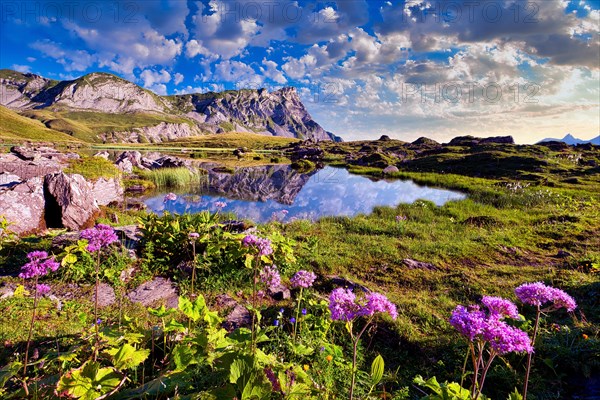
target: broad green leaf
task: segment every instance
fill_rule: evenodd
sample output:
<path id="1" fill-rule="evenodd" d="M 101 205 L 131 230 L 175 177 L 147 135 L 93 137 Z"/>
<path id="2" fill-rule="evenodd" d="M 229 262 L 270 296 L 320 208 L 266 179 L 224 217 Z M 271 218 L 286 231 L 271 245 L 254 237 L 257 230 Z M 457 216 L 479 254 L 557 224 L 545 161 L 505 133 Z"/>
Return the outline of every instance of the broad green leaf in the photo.
<path id="1" fill-rule="evenodd" d="M 518 392 L 517 388 L 515 388 L 514 392 L 510 393 L 507 399 L 508 400 L 523 400 L 523 396 Z"/>
<path id="2" fill-rule="evenodd" d="M 76 263 L 78 259 L 76 255 L 72 253 L 68 254 L 62 259 L 61 264 L 63 266 L 74 264 Z"/>
<path id="3" fill-rule="evenodd" d="M 26 290 L 23 285 L 18 285 L 15 289 L 13 295 L 13 297 L 18 298 L 24 298 L 22 297 L 27 296 L 30 294 L 29 291 Z"/>
<path id="4" fill-rule="evenodd" d="M 0 371 L 0 389 L 4 387 L 4 386 L 13 376 L 17 375 L 20 370 L 23 366 L 23 364 L 16 361 L 8 364 L 3 367 Z"/>
<path id="5" fill-rule="evenodd" d="M 175 369 L 174 372 L 184 371 L 189 366 L 193 364 L 198 364 L 195 358 L 195 350 L 185 345 L 179 344 L 173 349 L 172 353 L 173 361 L 175 365 Z"/>
<path id="6" fill-rule="evenodd" d="M 200 294 L 193 303 L 188 299 L 184 297 L 179 297 L 179 308 L 187 317 L 191 319 L 195 322 L 199 320 L 204 314 L 206 310 L 206 305 L 204 297 Z"/>
<path id="7" fill-rule="evenodd" d="M 124 370 L 136 367 L 140 364 L 149 356 L 150 352 L 148 349 L 140 349 L 138 350 L 134 347 L 127 343 L 121 346 L 113 356 L 113 363 L 115 367 L 119 370 Z"/>
<path id="8" fill-rule="evenodd" d="M 108 367 L 104 368 L 100 368 L 100 363 L 89 361 L 78 369 L 72 370 L 63 375 L 58 382 L 57 391 L 60 393 L 65 393 L 75 398 L 85 400 L 92 400 L 114 390 L 120 384 L 122 377 L 112 368 Z"/>
<path id="9" fill-rule="evenodd" d="M 383 376 L 384 370 L 384 366 L 385 366 L 383 357 L 379 354 L 373 361 L 371 366 L 371 370 L 370 374 L 372 383 L 373 385 L 377 385 L 381 380 Z"/>

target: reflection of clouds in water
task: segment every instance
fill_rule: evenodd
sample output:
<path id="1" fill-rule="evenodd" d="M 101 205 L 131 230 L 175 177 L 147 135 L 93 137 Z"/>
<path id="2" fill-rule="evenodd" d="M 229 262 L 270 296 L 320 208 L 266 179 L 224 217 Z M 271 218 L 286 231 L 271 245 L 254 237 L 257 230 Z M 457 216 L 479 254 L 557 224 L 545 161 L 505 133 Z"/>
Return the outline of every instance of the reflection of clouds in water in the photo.
<path id="1" fill-rule="evenodd" d="M 235 214 L 240 218 L 250 219 L 259 222 L 270 221 L 274 213 L 278 213 L 285 209 L 288 213 L 283 220 L 288 221 L 298 219 L 314 219 L 324 216 L 351 216 L 361 213 L 370 213 L 375 206 L 395 206 L 401 203 L 412 203 L 419 199 L 429 200 L 437 205 L 441 205 L 450 200 L 463 199 L 465 195 L 451 191 L 420 186 L 410 181 L 377 181 L 350 174 L 344 169 L 327 167 L 312 176 L 301 189 L 291 206 L 278 203 L 274 200 L 258 201 L 248 201 L 228 198 L 224 196 L 208 194 L 179 196 L 177 200 L 163 204 L 164 195 L 151 198 L 144 202 L 152 210 L 159 213 L 165 209 L 171 212 L 187 212 L 194 213 L 204 210 L 217 211 L 215 204 L 219 200 L 228 204 L 221 211 Z M 285 186 L 285 181 L 281 187 Z"/>

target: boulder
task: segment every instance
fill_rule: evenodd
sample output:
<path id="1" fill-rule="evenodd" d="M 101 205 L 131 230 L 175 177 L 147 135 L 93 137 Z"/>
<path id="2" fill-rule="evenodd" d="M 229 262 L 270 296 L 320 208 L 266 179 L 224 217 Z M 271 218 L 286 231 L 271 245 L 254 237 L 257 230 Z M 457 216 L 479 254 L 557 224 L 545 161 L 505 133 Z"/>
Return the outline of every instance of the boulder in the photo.
<path id="1" fill-rule="evenodd" d="M 512 136 L 498 136 L 496 137 L 491 137 L 480 139 L 482 140 L 478 143 L 481 144 L 487 144 L 491 143 L 500 144 L 515 144 L 514 140 Z"/>
<path id="2" fill-rule="evenodd" d="M 11 223 L 10 230 L 18 234 L 35 231 L 44 228 L 44 207 L 45 203 L 44 196 L 44 187 L 42 178 L 36 177 L 14 185 L 8 189 L 0 190 L 0 215 L 2 215 Z"/>
<path id="3" fill-rule="evenodd" d="M 63 227 L 74 230 L 86 227 L 92 223 L 99 210 L 98 206 L 94 198 L 93 187 L 83 176 L 76 174 L 68 175 L 62 172 L 45 176 L 46 206 L 46 221 L 49 227 Z"/>
<path id="4" fill-rule="evenodd" d="M 411 259 L 406 258 L 408 259 L 403 259 L 402 262 L 408 269 L 419 269 L 424 270 L 433 271 L 437 270 L 437 267 L 430 263 L 418 261 Z"/>
<path id="5" fill-rule="evenodd" d="M 117 157 L 115 161 L 115 165 L 124 172 L 131 173 L 134 167 L 145 168 L 142 164 L 142 157 L 140 151 L 125 151 Z"/>
<path id="6" fill-rule="evenodd" d="M 16 184 L 21 183 L 22 179 L 18 176 L 7 172 L 0 172 L 0 188 L 13 186 Z"/>
<path id="7" fill-rule="evenodd" d="M 124 190 L 120 183 L 120 179 L 111 178 L 107 179 L 103 178 L 99 178 L 99 179 L 92 183 L 92 190 L 94 198 L 98 204 L 103 206 L 112 203 L 119 203 L 123 202 L 124 197 Z"/>
<path id="8" fill-rule="evenodd" d="M 392 139 L 387 135 L 383 135 L 377 140 L 382 141 L 389 141 Z"/>
<path id="9" fill-rule="evenodd" d="M 115 303 L 116 297 L 114 289 L 109 285 L 105 283 L 100 283 L 98 286 L 98 307 L 104 307 L 109 306 Z M 95 298 L 95 289 L 92 296 L 92 300 L 96 299 Z"/>
<path id="10" fill-rule="evenodd" d="M 98 157 L 103 158 L 107 160 L 109 159 L 109 155 L 108 151 L 102 151 L 95 154 L 94 153 L 94 157 Z"/>
<path id="11" fill-rule="evenodd" d="M 399 172 L 399 170 L 397 167 L 393 165 L 390 165 L 383 169 L 383 174 L 390 174 Z"/>
<path id="12" fill-rule="evenodd" d="M 279 286 L 271 287 L 269 288 L 268 293 L 273 299 L 278 301 L 290 299 L 291 295 L 290 291 L 286 286 L 282 285 L 277 285 Z"/>
<path id="13" fill-rule="evenodd" d="M 178 308 L 178 295 L 174 284 L 166 278 L 158 277 L 150 281 L 142 284 L 126 295 L 130 301 L 142 304 L 144 306 L 149 306 L 159 302 L 170 308 Z"/>
<path id="14" fill-rule="evenodd" d="M 250 313 L 246 307 L 238 303 L 231 312 L 227 316 L 223 323 L 223 327 L 229 331 L 232 331 L 238 328 L 243 327 L 248 327 L 251 325 L 252 317 Z"/>

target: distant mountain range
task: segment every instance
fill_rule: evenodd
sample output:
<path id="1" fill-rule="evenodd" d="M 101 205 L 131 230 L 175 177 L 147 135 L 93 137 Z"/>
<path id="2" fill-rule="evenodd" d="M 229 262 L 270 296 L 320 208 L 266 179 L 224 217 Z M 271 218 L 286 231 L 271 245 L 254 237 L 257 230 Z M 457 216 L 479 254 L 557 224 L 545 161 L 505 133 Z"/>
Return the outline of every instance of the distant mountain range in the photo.
<path id="1" fill-rule="evenodd" d="M 0 104 L 23 116 L 39 120 L 48 128 L 88 142 L 113 142 L 146 143 L 159 142 L 211 133 L 241 132 L 302 139 L 323 140 L 342 140 L 336 136 L 324 130 L 310 115 L 293 87 L 286 87 L 270 93 L 266 89 L 229 91 L 167 96 L 160 96 L 131 82 L 107 73 L 91 73 L 74 80 L 56 81 L 33 74 L 4 69 L 0 73 Z"/>
<path id="2" fill-rule="evenodd" d="M 551 138 L 547 138 L 540 141 L 538 143 L 553 141 L 563 142 L 569 145 L 585 144 L 589 143 L 597 145 L 600 145 L 600 136 L 598 136 L 589 140 L 584 140 L 576 138 L 570 134 L 567 134 L 566 136 L 561 139 Z"/>

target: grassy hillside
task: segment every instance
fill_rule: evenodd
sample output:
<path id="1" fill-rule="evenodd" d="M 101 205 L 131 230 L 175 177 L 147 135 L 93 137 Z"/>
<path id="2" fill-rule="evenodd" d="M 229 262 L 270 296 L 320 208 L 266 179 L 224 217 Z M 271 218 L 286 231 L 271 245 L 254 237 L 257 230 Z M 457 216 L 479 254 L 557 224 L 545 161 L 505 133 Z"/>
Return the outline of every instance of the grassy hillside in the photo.
<path id="1" fill-rule="evenodd" d="M 177 146 L 193 148 L 232 148 L 246 147 L 252 149 L 264 149 L 282 146 L 301 141 L 298 139 L 263 135 L 250 133 L 230 132 L 230 133 L 205 135 L 200 137 L 186 138 L 166 143 L 164 144 L 168 146 Z"/>
<path id="2" fill-rule="evenodd" d="M 55 130 L 47 128 L 43 123 L 20 115 L 15 112 L 0 105 L 0 140 L 7 141 L 21 141 L 26 140 L 37 141 L 60 142 L 80 142 L 80 140 L 65 133 Z"/>
<path id="3" fill-rule="evenodd" d="M 151 126 L 155 126 L 162 122 L 171 123 L 192 123 L 186 119 L 162 115 L 146 114 L 116 114 L 82 111 L 63 111 L 53 112 L 46 110 L 31 110 L 23 113 L 25 116 L 36 119 L 44 123 L 48 127 L 71 135 L 82 140 L 90 142 L 100 142 L 98 135 L 107 132 L 114 132 L 129 131 L 135 128 Z"/>

